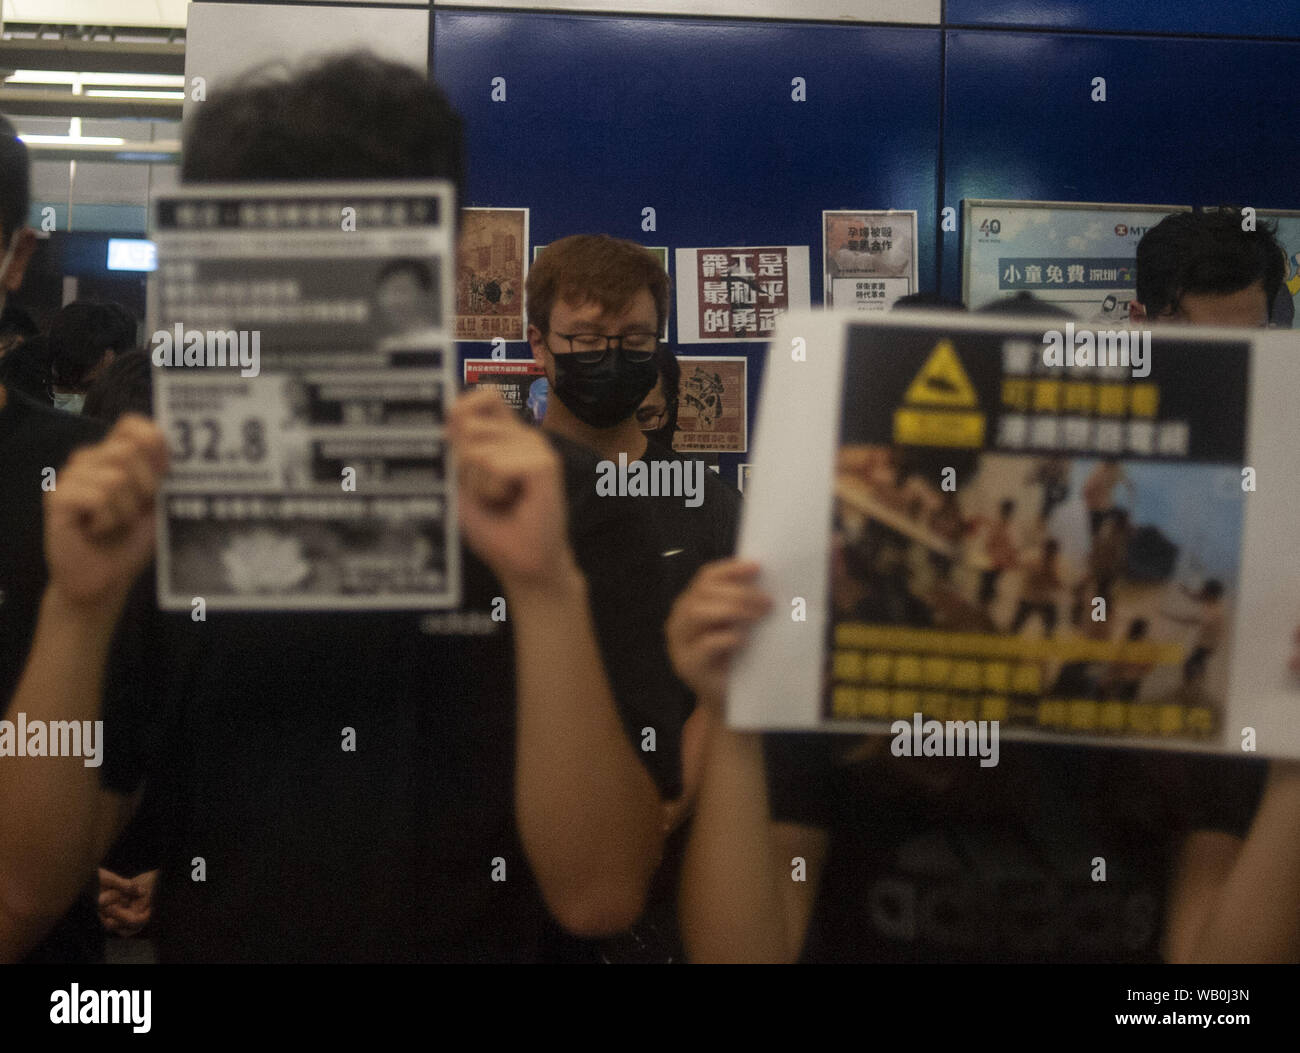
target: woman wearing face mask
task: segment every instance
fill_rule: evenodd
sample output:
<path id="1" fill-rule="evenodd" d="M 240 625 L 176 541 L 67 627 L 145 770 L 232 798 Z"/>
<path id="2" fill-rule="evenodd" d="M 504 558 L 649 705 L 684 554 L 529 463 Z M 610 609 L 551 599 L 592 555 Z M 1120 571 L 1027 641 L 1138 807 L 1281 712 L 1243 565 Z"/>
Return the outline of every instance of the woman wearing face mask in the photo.
<path id="1" fill-rule="evenodd" d="M 130 315 L 116 304 L 77 301 L 62 308 L 54 318 L 48 333 L 51 400 L 56 407 L 74 413 L 81 412 L 86 392 L 95 379 L 110 365 L 116 356 L 134 346 L 136 325 Z"/>

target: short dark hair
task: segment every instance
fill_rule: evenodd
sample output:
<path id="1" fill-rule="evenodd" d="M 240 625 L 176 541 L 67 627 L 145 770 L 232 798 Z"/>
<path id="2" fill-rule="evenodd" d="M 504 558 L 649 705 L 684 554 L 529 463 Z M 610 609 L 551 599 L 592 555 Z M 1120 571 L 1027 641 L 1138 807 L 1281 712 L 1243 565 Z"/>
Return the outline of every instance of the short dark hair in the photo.
<path id="1" fill-rule="evenodd" d="M 263 66 L 199 106 L 185 138 L 181 167 L 182 182 L 449 179 L 455 186 L 458 206 L 464 202 L 465 163 L 463 122 L 439 87 L 422 72 L 362 50 L 326 58 L 289 76 L 282 67 Z"/>
<path id="2" fill-rule="evenodd" d="M 152 416 L 152 368 L 149 352 L 139 349 L 134 349 L 118 356 L 92 384 L 86 395 L 82 411 L 83 416 L 94 418 L 111 425 L 124 413 L 131 412 L 147 416 Z"/>
<path id="3" fill-rule="evenodd" d="M 57 386 L 75 386 L 81 384 L 102 359 L 107 351 L 122 353 L 135 345 L 135 320 L 118 305 L 85 301 L 75 301 L 60 309 L 52 321 L 48 332 L 50 381 Z"/>
<path id="4" fill-rule="evenodd" d="M 984 315 L 1059 318 L 1071 319 L 1078 317 L 1067 309 L 1036 297 L 1028 291 L 1022 290 L 1013 296 L 995 299 L 978 308 L 974 313 Z"/>
<path id="5" fill-rule="evenodd" d="M 30 166 L 27 148 L 8 119 L 0 114 L 0 242 L 7 246 L 16 231 L 25 226 L 30 205 Z"/>
<path id="6" fill-rule="evenodd" d="M 657 318 L 657 331 L 662 331 L 670 306 L 670 283 L 668 275 L 656 256 L 638 243 L 601 234 L 568 236 L 546 245 L 530 268 L 526 282 L 527 321 L 544 333 L 548 330 L 551 315 L 557 298 L 577 307 L 587 301 L 598 303 L 604 311 L 619 311 L 625 308 L 643 288 L 649 291 L 655 303 Z"/>
<path id="7" fill-rule="evenodd" d="M 1260 220 L 1253 231 L 1243 230 L 1240 210 L 1232 208 L 1206 212 L 1178 212 L 1165 217 L 1142 237 L 1136 250 L 1136 298 L 1151 318 L 1177 310 L 1183 294 L 1231 294 L 1261 282 L 1270 311 L 1286 271 L 1285 255 L 1276 238 L 1276 224 Z"/>

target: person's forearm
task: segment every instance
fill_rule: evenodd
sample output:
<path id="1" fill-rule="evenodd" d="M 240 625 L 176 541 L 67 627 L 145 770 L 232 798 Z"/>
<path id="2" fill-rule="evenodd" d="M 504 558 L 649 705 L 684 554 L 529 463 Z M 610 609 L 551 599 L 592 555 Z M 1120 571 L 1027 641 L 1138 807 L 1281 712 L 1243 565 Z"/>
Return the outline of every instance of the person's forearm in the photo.
<path id="1" fill-rule="evenodd" d="M 1218 897 L 1192 947 L 1188 960 L 1198 962 L 1300 962 L 1300 763 L 1273 761 L 1269 777 L 1252 826 Z"/>
<path id="2" fill-rule="evenodd" d="M 66 909 L 94 871 L 102 826 L 103 795 L 97 766 L 87 766 L 84 756 L 14 756 L 0 757 L 0 960 L 12 960 L 40 939 L 41 935 Z M 4 716 L 16 726 L 21 713 L 30 728 L 39 720 L 50 733 L 54 721 L 99 721 L 105 664 L 120 606 L 90 610 L 65 601 L 53 586 L 43 596 L 29 660 Z M 103 736 L 95 736 L 101 762 L 104 748 Z"/>
<path id="3" fill-rule="evenodd" d="M 681 927 L 689 960 L 700 962 L 782 962 L 796 959 L 799 940 L 790 930 L 774 864 L 761 735 L 734 732 L 718 720 L 707 747 L 682 877 Z"/>
<path id="4" fill-rule="evenodd" d="M 611 692 L 592 623 L 585 577 L 571 564 L 551 584 L 506 590 L 515 639 L 518 701 L 515 798 L 521 838 L 548 906 L 565 927 L 583 936 L 613 935 L 635 922 L 662 850 L 662 805 L 658 790 L 627 738 Z"/>

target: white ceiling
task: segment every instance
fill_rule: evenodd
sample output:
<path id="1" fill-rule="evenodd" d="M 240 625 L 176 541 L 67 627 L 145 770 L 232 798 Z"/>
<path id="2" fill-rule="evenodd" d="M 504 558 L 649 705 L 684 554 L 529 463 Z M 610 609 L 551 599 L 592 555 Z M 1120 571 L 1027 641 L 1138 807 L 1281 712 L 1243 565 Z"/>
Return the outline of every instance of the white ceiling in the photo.
<path id="1" fill-rule="evenodd" d="M 6 22 L 23 22 L 131 26 L 185 27 L 188 0 L 3 0 L 3 17 Z"/>

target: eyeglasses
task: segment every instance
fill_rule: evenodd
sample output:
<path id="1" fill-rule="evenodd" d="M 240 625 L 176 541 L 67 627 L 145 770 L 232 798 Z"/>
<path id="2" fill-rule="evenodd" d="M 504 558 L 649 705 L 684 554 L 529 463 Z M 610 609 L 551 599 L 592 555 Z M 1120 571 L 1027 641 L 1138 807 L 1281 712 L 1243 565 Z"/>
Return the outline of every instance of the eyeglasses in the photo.
<path id="1" fill-rule="evenodd" d="M 653 406 L 642 406 L 636 411 L 635 415 L 639 428 L 644 431 L 650 431 L 657 430 L 663 426 L 668 416 L 668 406 L 664 405 L 659 407 Z"/>
<path id="2" fill-rule="evenodd" d="M 648 332 L 636 332 L 613 336 L 587 333 L 569 334 L 555 333 L 569 343 L 571 352 L 580 364 L 597 364 L 603 361 L 610 348 L 616 344 L 630 362 L 643 363 L 652 358 L 658 347 L 659 339 L 657 334 Z"/>

